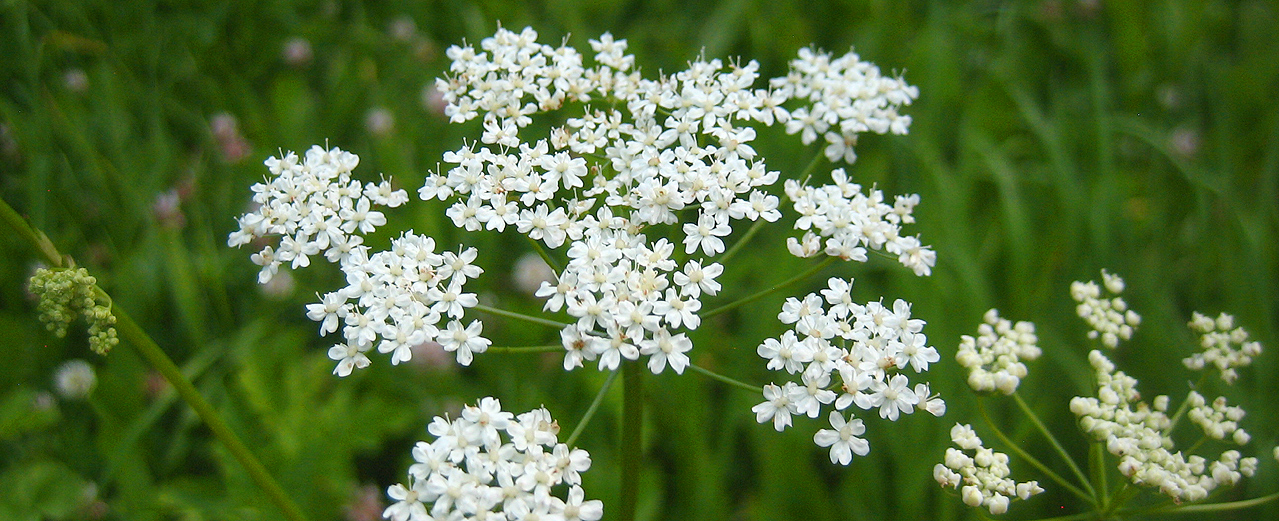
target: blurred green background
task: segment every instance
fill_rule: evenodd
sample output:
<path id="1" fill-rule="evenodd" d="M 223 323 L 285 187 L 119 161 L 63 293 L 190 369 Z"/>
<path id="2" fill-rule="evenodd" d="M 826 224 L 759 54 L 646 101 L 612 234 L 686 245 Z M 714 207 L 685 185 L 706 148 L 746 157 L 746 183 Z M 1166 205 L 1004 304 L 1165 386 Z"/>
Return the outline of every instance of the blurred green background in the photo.
<path id="1" fill-rule="evenodd" d="M 855 299 L 908 299 L 943 358 L 928 376 L 951 407 L 941 420 L 918 414 L 895 423 L 867 420 L 871 454 L 846 468 L 833 465 L 811 437 L 825 423 L 802 419 L 783 435 L 755 422 L 749 409 L 762 398 L 691 374 L 649 377 L 641 519 L 954 519 L 980 516 L 931 480 L 954 422 L 973 423 L 991 446 L 1002 448 L 981 423 L 953 356 L 960 334 L 971 334 L 991 306 L 1010 319 L 1036 322 L 1044 352 L 1021 391 L 1075 455 L 1088 451 L 1067 407 L 1069 397 L 1090 392 L 1084 330 L 1066 291 L 1071 280 L 1097 280 L 1103 267 L 1128 279 L 1126 299 L 1145 319 L 1133 342 L 1112 355 L 1148 395 L 1183 396 L 1193 376 L 1179 364 L 1195 344 L 1184 324 L 1193 310 L 1230 313 L 1269 349 L 1276 349 L 1279 221 L 1279 6 L 1265 1 L 764 1 L 539 2 L 149 1 L 0 2 L 0 195 L 92 273 L 184 369 L 313 519 L 377 519 L 387 486 L 401 480 L 429 419 L 491 394 L 517 413 L 545 404 L 567 430 L 575 426 L 605 377 L 592 369 L 563 374 L 557 355 L 481 355 L 469 369 L 422 359 L 393 368 L 382 356 L 368 369 L 339 381 L 303 305 L 341 284 L 338 271 L 327 264 L 294 274 L 292 283 L 258 287 L 249 251 L 226 248 L 226 237 L 249 202 L 249 186 L 265 177 L 264 158 L 326 142 L 361 155 L 357 176 L 370 181 L 383 172 L 412 193 L 445 152 L 478 135 L 476 125 L 448 125 L 426 89 L 446 66 L 445 48 L 491 35 L 497 25 L 537 28 L 545 44 L 565 38 L 580 49 L 605 30 L 625 39 L 648 76 L 679 69 L 698 54 L 759 60 L 764 77 L 781 75 L 798 48 L 811 44 L 840 53 L 849 48 L 921 89 L 910 136 L 865 136 L 850 172 L 859 183 L 923 197 L 914 230 L 939 253 L 933 276 L 919 279 L 886 261 L 836 266 L 814 280 L 719 317 L 696 335 L 693 362 L 756 384 L 771 381 L 754 346 L 784 329 L 773 319 L 785 297 L 824 288 L 826 276 L 855 277 Z M 0 235 L 0 476 L 0 519 L 276 519 L 276 512 L 186 406 L 125 343 L 103 359 L 88 351 L 82 329 L 61 340 L 43 331 L 24 287 L 35 256 L 7 232 Z M 377 248 L 405 228 L 479 248 L 486 273 L 474 284 L 493 305 L 534 312 L 541 303 L 511 289 L 515 254 L 527 247 L 516 234 L 461 234 L 443 217 L 444 204 L 413 200 L 367 243 Z M 1262 458 L 1259 475 L 1216 497 L 1224 501 L 1272 493 L 1279 478 L 1270 450 L 1279 434 L 1276 355 L 1265 352 L 1233 388 L 1209 387 L 1250 412 L 1243 424 L 1254 436 L 1244 453 Z M 584 478 L 587 497 L 616 503 L 620 392 L 615 388 L 579 442 L 596 461 Z M 785 227 L 775 227 L 727 269 L 721 304 L 778 280 L 803 263 L 784 254 Z M 1013 507 L 1009 520 L 1077 513 L 1075 500 L 1014 458 L 1015 478 L 1040 480 L 1049 492 Z M 756 145 L 771 167 L 793 177 L 817 151 L 772 128 Z M 53 392 L 56 367 L 78 357 L 97 367 L 98 387 L 87 400 L 64 399 Z M 1063 474 L 1065 468 L 1006 399 L 988 401 L 1008 432 Z M 556 331 L 490 318 L 484 328 L 499 346 L 556 342 Z M 1273 505 L 1221 517 L 1275 520 Z"/>

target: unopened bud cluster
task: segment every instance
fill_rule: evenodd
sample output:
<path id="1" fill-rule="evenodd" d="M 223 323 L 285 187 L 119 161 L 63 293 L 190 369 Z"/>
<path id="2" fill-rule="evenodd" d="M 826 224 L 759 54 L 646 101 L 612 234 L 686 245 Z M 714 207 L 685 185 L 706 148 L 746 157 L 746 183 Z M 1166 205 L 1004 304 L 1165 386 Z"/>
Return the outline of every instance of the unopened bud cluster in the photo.
<path id="1" fill-rule="evenodd" d="M 1251 364 L 1253 358 L 1261 353 L 1261 346 L 1259 342 L 1248 340 L 1250 335 L 1241 327 L 1234 327 L 1234 316 L 1223 313 L 1214 319 L 1196 312 L 1189 323 L 1190 328 L 1201 335 L 1200 347 L 1202 351 L 1182 360 L 1186 367 L 1193 370 L 1200 370 L 1209 365 L 1219 369 L 1222 380 L 1231 385 L 1238 377 L 1237 368 L 1245 367 Z"/>
<path id="2" fill-rule="evenodd" d="M 1026 499 L 1043 491 L 1036 481 L 1018 483 L 1010 477 L 1009 459 L 1007 455 L 982 446 L 982 442 L 970 425 L 957 423 L 951 430 L 952 441 L 960 448 L 948 448 L 943 462 L 934 466 L 934 479 L 944 488 L 958 488 L 962 486 L 961 495 L 963 502 L 971 507 L 985 506 L 991 514 L 1001 514 L 1006 512 L 1012 499 Z"/>
<path id="3" fill-rule="evenodd" d="M 1042 351 L 1037 345 L 1037 338 L 1033 323 L 1020 321 L 1015 324 L 1008 320 L 1000 317 L 997 310 L 991 309 L 984 316 L 984 323 L 978 326 L 978 337 L 962 336 L 956 357 L 959 364 L 969 370 L 968 383 L 974 390 L 981 392 L 998 391 L 1006 395 L 1013 394 L 1027 373 L 1027 369 L 1022 360 L 1033 361 L 1041 355 Z"/>
<path id="4" fill-rule="evenodd" d="M 1124 282 L 1118 275 L 1114 275 L 1102 270 L 1103 284 L 1111 297 L 1103 298 L 1102 289 L 1095 281 L 1071 283 L 1071 296 L 1078 304 L 1075 312 L 1091 326 L 1087 337 L 1094 339 L 1100 338 L 1103 344 L 1111 349 L 1116 348 L 1120 340 L 1129 340 L 1141 319 L 1139 315 L 1128 308 L 1126 302 L 1118 296 L 1124 289 Z"/>
<path id="5" fill-rule="evenodd" d="M 110 303 L 100 303 L 97 298 L 96 279 L 83 268 L 57 269 L 38 268 L 29 283 L 29 291 L 40 299 L 37 308 L 39 320 L 45 324 L 47 329 L 59 337 L 64 337 L 70 324 L 79 316 L 83 316 L 88 324 L 89 345 L 96 352 L 104 355 L 119 342 L 114 326 L 116 319 L 112 313 Z"/>
<path id="6" fill-rule="evenodd" d="M 1251 476 L 1256 468 L 1257 458 L 1241 458 L 1237 451 L 1227 450 L 1213 463 L 1198 455 L 1187 455 L 1175 450 L 1171 434 L 1173 423 L 1166 413 L 1169 401 L 1166 396 L 1157 397 L 1151 406 L 1142 401 L 1136 388 L 1137 380 L 1116 369 L 1113 363 L 1099 351 L 1093 349 L 1088 357 L 1095 371 L 1098 388 L 1097 397 L 1077 397 L 1071 400 L 1071 409 L 1078 417 L 1081 428 L 1095 439 L 1105 443 L 1108 451 L 1120 459 L 1119 470 L 1135 484 L 1153 487 L 1177 501 L 1194 501 L 1202 499 L 1216 487 L 1234 485 L 1244 476 Z M 1242 446 L 1250 437 L 1236 425 L 1244 412 L 1237 407 L 1226 407 L 1224 398 L 1207 405 L 1201 395 L 1191 391 L 1189 417 L 1211 437 L 1230 440 Z"/>
<path id="7" fill-rule="evenodd" d="M 554 519 L 578 521 L 596 521 L 603 516 L 603 504 L 598 500 L 586 500 L 581 486 L 581 473 L 589 469 L 592 462 L 587 452 L 558 442 L 559 426 L 546 409 L 536 409 L 517 416 L 502 410 L 498 399 L 485 397 L 475 406 L 466 406 L 457 420 L 437 416 L 428 426 L 428 432 L 437 438 L 431 442 L 418 442 L 411 453 L 415 462 L 408 470 L 409 483 L 392 485 L 387 492 L 394 503 L 384 511 L 383 517 L 396 521 L 425 521 L 433 519 Z M 553 494 L 564 492 L 564 484 L 568 489 L 563 498 Z"/>

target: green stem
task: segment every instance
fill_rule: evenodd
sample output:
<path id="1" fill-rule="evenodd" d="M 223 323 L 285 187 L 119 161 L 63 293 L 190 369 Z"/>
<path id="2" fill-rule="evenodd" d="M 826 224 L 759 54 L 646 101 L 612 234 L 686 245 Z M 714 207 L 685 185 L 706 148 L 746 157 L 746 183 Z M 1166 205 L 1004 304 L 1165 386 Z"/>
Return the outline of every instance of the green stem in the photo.
<path id="1" fill-rule="evenodd" d="M 745 233 L 717 262 L 723 265 L 727 265 L 729 259 L 733 258 L 758 232 L 766 222 L 761 216 Z M 825 156 L 819 151 L 810 162 L 803 172 L 799 175 L 799 179 L 806 179 L 821 161 Z M 789 195 L 784 194 L 779 201 L 778 207 L 780 208 L 789 202 Z"/>
<path id="2" fill-rule="evenodd" d="M 1089 481 L 1070 455 L 1046 427 L 1039 418 L 1018 393 L 1014 392 L 1012 396 L 1016 404 L 1031 421 L 1043 436 L 1049 441 L 1052 446 L 1065 461 L 1075 475 L 1085 487 L 1089 488 L 1088 492 L 1091 496 L 1097 493 L 1089 485 Z"/>
<path id="3" fill-rule="evenodd" d="M 1105 459 L 1106 450 L 1103 446 L 1101 442 L 1093 442 L 1089 444 L 1090 468 L 1093 486 L 1091 492 L 1100 495 L 1096 498 L 1102 512 L 1109 512 L 1112 508 L 1107 482 L 1107 467 Z"/>
<path id="4" fill-rule="evenodd" d="M 979 411 L 987 425 L 1008 448 L 1047 476 L 1055 482 L 1075 495 L 1096 507 L 1096 501 L 1090 492 L 1086 492 L 1075 486 L 1053 471 L 1028 453 L 1010 439 L 997 427 L 987 411 L 983 399 L 977 401 Z"/>
<path id="5" fill-rule="evenodd" d="M 614 369 L 609 375 L 586 412 L 566 441 L 565 444 L 571 448 L 582 433 L 585 427 L 593 417 L 602 402 L 603 398 L 617 375 L 618 371 Z"/>
<path id="6" fill-rule="evenodd" d="M 283 512 L 289 520 L 301 521 L 306 519 L 302 512 L 246 446 L 236 435 L 166 354 L 159 347 L 118 305 L 112 310 L 117 320 L 116 327 L 120 337 L 132 345 L 170 383 L 180 396 L 197 414 L 215 435 L 248 472 L 251 478 Z"/>
<path id="7" fill-rule="evenodd" d="M 1170 433 L 1174 432 L 1180 420 L 1187 411 L 1188 411 L 1190 404 L 1189 396 L 1180 403 L 1178 410 L 1174 413 L 1170 419 L 1169 426 L 1166 432 Z M 1196 391 L 1204 386 L 1208 377 L 1208 373 L 1205 371 L 1198 381 L 1191 389 Z"/>
<path id="8" fill-rule="evenodd" d="M 532 245 L 535 250 L 548 266 L 552 268 L 557 275 L 562 274 L 562 269 L 559 264 L 552 258 L 539 241 L 533 239 L 526 236 L 525 237 Z"/>
<path id="9" fill-rule="evenodd" d="M 2 200 L 0 200 L 0 216 L 18 236 L 26 240 L 29 245 L 39 253 L 43 261 L 51 267 L 66 267 L 60 254 L 47 236 L 27 223 L 15 210 Z"/>
<path id="10" fill-rule="evenodd" d="M 705 313 L 700 314 L 701 319 L 706 319 L 722 313 L 736 308 L 764 297 L 796 282 L 807 278 L 820 271 L 839 259 L 838 257 L 828 257 L 807 270 L 793 277 L 766 289 L 738 300 L 711 310 Z"/>
<path id="11" fill-rule="evenodd" d="M 1231 502 L 1204 504 L 1193 504 L 1189 505 L 1167 504 L 1154 508 L 1120 511 L 1119 514 L 1126 516 L 1135 516 L 1168 513 L 1173 514 L 1214 512 L 1234 510 L 1258 506 L 1279 499 L 1279 491 L 1271 494 L 1251 499 Z"/>
<path id="12" fill-rule="evenodd" d="M 564 346 L 557 344 L 555 345 L 529 346 L 491 347 L 486 349 L 485 353 L 511 353 L 515 354 L 524 353 L 547 353 L 564 351 Z"/>
<path id="13" fill-rule="evenodd" d="M 570 324 L 552 320 L 499 309 L 480 304 L 471 308 L 487 313 L 544 325 L 562 329 Z"/>
<path id="14" fill-rule="evenodd" d="M 306 519 L 302 512 L 256 458 L 183 374 L 175 364 L 120 306 L 112 305 L 112 312 L 116 319 L 115 327 L 120 337 L 134 347 L 173 387 L 184 401 L 192 408 L 218 439 L 245 468 L 254 482 L 283 513 L 291 521 L 302 521 Z M 57 267 L 63 266 L 62 256 L 44 234 L 30 226 L 4 201 L 0 199 L 0 217 L 51 265 Z"/>
<path id="15" fill-rule="evenodd" d="M 687 366 L 694 371 L 702 374 L 708 377 L 741 389 L 753 392 L 760 395 L 764 389 L 711 371 L 691 363 Z"/>
<path id="16" fill-rule="evenodd" d="M 747 231 L 721 258 L 715 261 L 723 265 L 727 265 L 728 260 L 734 257 L 758 232 L 766 221 L 761 216 L 755 222 Z M 784 203 L 784 198 L 783 202 L 779 202 L 779 206 Z"/>
<path id="17" fill-rule="evenodd" d="M 618 518 L 622 521 L 635 521 L 639 483 L 640 465 L 642 458 L 643 391 L 642 387 L 644 366 L 639 361 L 624 361 L 621 368 L 623 375 L 623 420 L 621 442 L 621 493 Z"/>

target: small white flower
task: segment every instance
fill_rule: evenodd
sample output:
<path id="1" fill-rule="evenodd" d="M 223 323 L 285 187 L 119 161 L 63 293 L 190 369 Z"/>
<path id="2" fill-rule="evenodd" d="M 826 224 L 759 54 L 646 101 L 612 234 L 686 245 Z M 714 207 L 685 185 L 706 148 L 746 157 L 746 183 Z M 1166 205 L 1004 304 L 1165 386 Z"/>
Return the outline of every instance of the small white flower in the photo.
<path id="1" fill-rule="evenodd" d="M 842 414 L 832 411 L 829 417 L 830 422 L 834 430 L 823 429 L 818 431 L 814 436 L 814 442 L 821 447 L 830 447 L 830 454 L 831 462 L 846 465 L 850 463 L 853 455 L 865 456 L 869 451 L 869 445 L 864 439 L 857 437 L 865 432 L 865 427 L 861 419 L 852 418 L 846 421 Z"/>

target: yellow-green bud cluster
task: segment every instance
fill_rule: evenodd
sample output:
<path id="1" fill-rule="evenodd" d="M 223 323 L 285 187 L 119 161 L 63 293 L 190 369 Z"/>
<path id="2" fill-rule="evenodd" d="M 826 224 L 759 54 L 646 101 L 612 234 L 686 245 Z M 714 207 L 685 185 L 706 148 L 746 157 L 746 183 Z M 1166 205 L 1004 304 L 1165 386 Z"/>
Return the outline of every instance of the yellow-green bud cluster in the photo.
<path id="1" fill-rule="evenodd" d="M 96 279 L 83 268 L 59 269 L 38 268 L 28 284 L 30 292 L 40 298 L 37 310 L 39 319 L 45 324 L 47 329 L 59 337 L 64 337 L 70 324 L 81 314 L 88 324 L 89 345 L 95 352 L 105 355 L 118 341 L 115 328 L 116 318 L 112 315 L 110 303 L 100 303 L 97 298 Z"/>

